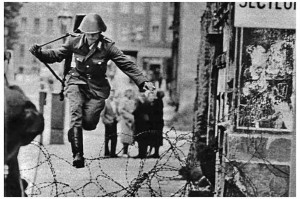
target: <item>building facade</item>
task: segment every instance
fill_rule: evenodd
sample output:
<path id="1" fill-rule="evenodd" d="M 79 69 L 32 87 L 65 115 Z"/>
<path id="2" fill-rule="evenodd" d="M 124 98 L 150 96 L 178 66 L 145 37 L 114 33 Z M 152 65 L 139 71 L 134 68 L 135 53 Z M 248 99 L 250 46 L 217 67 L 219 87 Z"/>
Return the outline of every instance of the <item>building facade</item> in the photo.
<path id="1" fill-rule="evenodd" d="M 174 22 L 172 28 L 173 32 L 172 55 L 172 67 L 170 71 L 173 79 L 169 79 L 171 90 L 171 97 L 176 106 L 178 106 L 178 112 L 186 111 L 188 109 L 192 110 L 192 104 L 195 97 L 195 80 L 196 76 L 197 56 L 199 50 L 200 34 L 200 30 L 199 25 L 201 17 L 205 9 L 206 3 L 202 2 L 175 2 L 174 5 Z M 192 117 L 189 119 L 192 120 Z"/>
<path id="2" fill-rule="evenodd" d="M 202 17 L 201 26 L 201 38 L 197 72 L 197 91 L 195 105 L 194 137 L 196 141 L 192 147 L 192 159 L 196 162 L 200 162 L 203 172 L 213 184 L 213 191 L 215 196 L 250 196 L 254 197 L 261 196 L 270 197 L 295 196 L 296 185 L 295 168 L 296 163 L 295 148 L 295 59 L 295 30 L 296 8 L 294 3 L 238 3 L 207 3 L 207 8 Z M 206 160 L 202 158 L 204 152 L 206 156 Z"/>

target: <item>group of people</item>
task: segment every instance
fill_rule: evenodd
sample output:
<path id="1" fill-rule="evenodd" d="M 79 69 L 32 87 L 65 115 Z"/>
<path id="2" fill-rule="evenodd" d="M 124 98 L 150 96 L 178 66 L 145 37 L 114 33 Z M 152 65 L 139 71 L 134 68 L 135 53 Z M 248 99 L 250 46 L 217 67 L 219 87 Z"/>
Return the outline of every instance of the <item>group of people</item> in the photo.
<path id="1" fill-rule="evenodd" d="M 122 98 L 117 97 L 114 90 L 112 90 L 109 97 L 106 101 L 105 107 L 102 113 L 102 121 L 105 126 L 105 141 L 104 156 L 117 157 L 116 151 L 118 135 L 120 136 L 120 141 L 123 146 L 123 157 L 129 157 L 128 148 L 136 142 L 138 143 L 138 155 L 132 158 L 159 158 L 159 149 L 163 142 L 163 129 L 164 125 L 163 114 L 163 102 L 164 92 L 162 91 L 141 93 L 135 98 L 135 93 L 131 88 L 124 91 Z M 154 147 L 154 154 L 150 153 Z M 120 129 L 116 129 L 118 125 Z"/>

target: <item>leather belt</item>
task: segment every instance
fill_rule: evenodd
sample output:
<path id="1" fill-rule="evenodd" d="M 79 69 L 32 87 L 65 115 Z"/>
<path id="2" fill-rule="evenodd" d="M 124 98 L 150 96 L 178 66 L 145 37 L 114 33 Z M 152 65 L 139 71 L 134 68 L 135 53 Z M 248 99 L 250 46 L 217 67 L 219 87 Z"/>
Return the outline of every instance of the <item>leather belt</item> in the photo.
<path id="1" fill-rule="evenodd" d="M 83 77 L 89 79 L 87 80 L 96 79 L 103 79 L 107 76 L 105 75 L 93 75 L 88 73 L 88 74 L 85 73 L 80 71 L 76 68 L 75 68 L 79 75 Z"/>

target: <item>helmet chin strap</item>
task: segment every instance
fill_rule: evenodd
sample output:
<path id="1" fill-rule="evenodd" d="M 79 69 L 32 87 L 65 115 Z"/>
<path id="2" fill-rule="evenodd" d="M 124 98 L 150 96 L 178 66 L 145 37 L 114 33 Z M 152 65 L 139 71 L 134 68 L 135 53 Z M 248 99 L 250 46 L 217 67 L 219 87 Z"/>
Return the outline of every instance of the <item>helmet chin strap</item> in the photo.
<path id="1" fill-rule="evenodd" d="M 92 43 L 90 44 L 88 43 L 90 49 L 94 46 L 92 45 L 96 45 L 98 43 L 99 39 L 96 40 Z"/>
<path id="2" fill-rule="evenodd" d="M 100 41 L 101 37 L 101 32 L 99 32 L 98 35 L 99 35 L 98 39 L 94 41 L 94 42 L 90 44 L 88 39 L 86 35 L 87 34 L 83 34 L 85 35 L 85 39 L 88 44 L 89 48 L 90 48 L 96 43 L 99 41 Z"/>

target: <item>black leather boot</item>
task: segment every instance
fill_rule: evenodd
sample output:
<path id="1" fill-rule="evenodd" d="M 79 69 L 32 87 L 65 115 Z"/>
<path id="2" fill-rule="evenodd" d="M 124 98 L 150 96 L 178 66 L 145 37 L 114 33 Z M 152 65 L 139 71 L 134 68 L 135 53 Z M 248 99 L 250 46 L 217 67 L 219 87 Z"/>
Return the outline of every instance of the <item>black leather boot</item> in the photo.
<path id="1" fill-rule="evenodd" d="M 72 151 L 73 155 L 73 166 L 77 168 L 83 168 L 84 166 L 83 148 L 83 143 L 82 128 L 78 127 L 73 127 L 73 128 L 69 130 L 68 135 L 69 141 L 71 144 Z"/>

